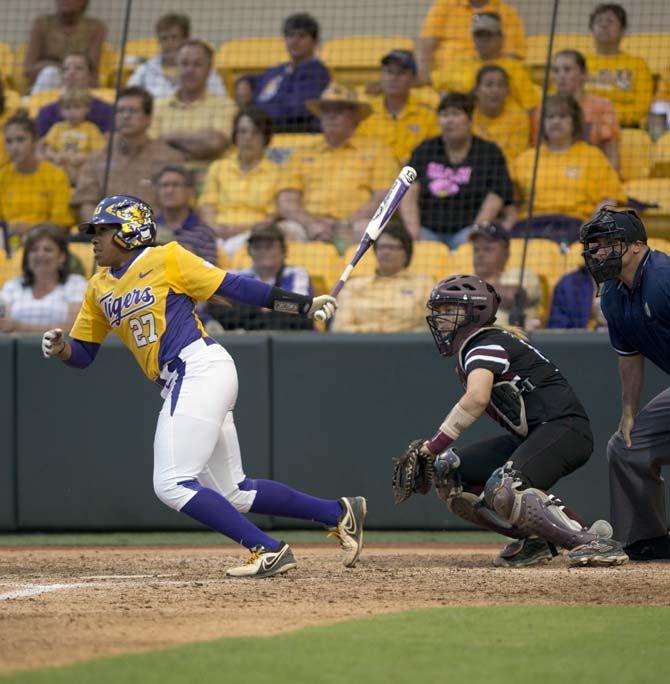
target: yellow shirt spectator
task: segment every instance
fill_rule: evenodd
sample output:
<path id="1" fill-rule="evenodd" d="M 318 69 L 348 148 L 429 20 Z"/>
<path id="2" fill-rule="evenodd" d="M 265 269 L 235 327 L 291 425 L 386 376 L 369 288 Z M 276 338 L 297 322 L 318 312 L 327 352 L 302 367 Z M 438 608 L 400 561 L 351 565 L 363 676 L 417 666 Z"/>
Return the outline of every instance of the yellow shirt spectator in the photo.
<path id="1" fill-rule="evenodd" d="M 507 98 L 502 113 L 498 116 L 493 118 L 485 115 L 476 106 L 473 113 L 472 128 L 474 134 L 486 140 L 496 143 L 503 152 L 509 165 L 518 156 L 529 147 L 530 121 L 528 113 Z"/>
<path id="2" fill-rule="evenodd" d="M 97 126 L 89 121 L 85 121 L 79 124 L 73 125 L 65 121 L 53 125 L 43 139 L 46 144 L 56 152 L 69 152 L 83 154 L 88 154 L 103 147 L 106 143 L 105 137 Z"/>
<path id="3" fill-rule="evenodd" d="M 183 103 L 175 95 L 156 99 L 152 122 L 149 132 L 150 136 L 154 138 L 162 137 L 182 131 L 194 132 L 199 130 L 214 129 L 223 133 L 229 138 L 235 111 L 235 104 L 227 97 L 221 96 L 206 92 L 202 98 L 190 103 Z"/>
<path id="4" fill-rule="evenodd" d="M 332 327 L 334 332 L 359 333 L 384 333 L 426 331 L 426 302 L 435 283 L 431 277 L 402 270 L 391 277 L 375 275 L 353 277 L 339 296 L 338 309 Z"/>
<path id="5" fill-rule="evenodd" d="M 563 151 L 552 151 L 545 144 L 541 145 L 537 179 L 534 211 L 535 215 L 565 215 L 587 220 L 603 200 L 610 199 L 622 204 L 626 203 L 626 195 L 618 176 L 602 152 L 597 148 L 583 141 L 577 141 Z M 529 148 L 511 163 L 511 172 L 518 198 L 522 205 L 522 217 L 527 209 L 527 202 L 531 184 L 535 150 Z"/>
<path id="6" fill-rule="evenodd" d="M 499 13 L 503 25 L 505 53 L 523 58 L 526 56 L 526 41 L 523 23 L 516 9 L 501 0 L 492 0 L 477 8 L 473 8 L 469 0 L 436 0 L 425 17 L 420 37 L 435 38 L 441 40 L 434 57 L 434 67 L 447 66 L 451 60 L 476 55 L 471 34 L 473 13 L 494 12 Z"/>
<path id="7" fill-rule="evenodd" d="M 242 171 L 237 156 L 231 156 L 211 164 L 206 175 L 204 187 L 199 199 L 199 205 L 211 204 L 216 207 L 216 224 L 252 224 L 265 220 L 276 212 L 275 200 L 279 188 L 280 168 L 277 164 L 266 158 L 262 159 L 258 165 L 246 172 Z"/>
<path id="8" fill-rule="evenodd" d="M 384 105 L 384 96 L 371 99 L 370 103 L 373 109 L 372 114 L 361 123 L 356 131 L 356 136 L 376 138 L 383 141 L 391 151 L 399 164 L 404 164 L 409 158 L 414 148 L 425 139 L 440 134 L 435 110 L 410 94 L 409 98 L 405 107 L 397 116 L 393 116 Z"/>
<path id="9" fill-rule="evenodd" d="M 75 221 L 69 207 L 70 187 L 65 172 L 48 161 L 41 161 L 34 173 L 24 174 L 16 171 L 13 164 L 7 164 L 0 169 L 0 220 L 6 221 L 10 225 L 15 222 L 33 224 L 47 222 L 66 227 L 71 226 Z"/>
<path id="10" fill-rule="evenodd" d="M 368 139 L 355 137 L 334 149 L 323 138 L 308 148 L 295 151 L 282 171 L 280 190 L 295 190 L 302 193 L 302 207 L 311 214 L 339 219 L 345 219 L 370 200 L 371 192 L 388 189 L 392 183 L 398 170 L 398 165 L 390 151 L 384 144 Z"/>
<path id="11" fill-rule="evenodd" d="M 646 117 L 653 97 L 653 80 L 649 67 L 644 59 L 623 53 L 612 55 L 587 55 L 587 62 L 589 77 L 586 88 L 589 91 L 613 101 L 621 126 L 639 126 Z"/>
<path id="12" fill-rule="evenodd" d="M 508 57 L 502 57 L 491 60 L 484 60 L 476 56 L 451 61 L 449 65 L 437 70 L 432 73 L 432 81 L 435 88 L 452 92 L 469 92 L 474 88 L 478 71 L 485 65 L 498 65 L 508 73 L 510 95 L 523 109 L 531 109 L 539 104 L 541 96 L 540 88 L 532 82 L 530 73 L 521 61 Z"/>

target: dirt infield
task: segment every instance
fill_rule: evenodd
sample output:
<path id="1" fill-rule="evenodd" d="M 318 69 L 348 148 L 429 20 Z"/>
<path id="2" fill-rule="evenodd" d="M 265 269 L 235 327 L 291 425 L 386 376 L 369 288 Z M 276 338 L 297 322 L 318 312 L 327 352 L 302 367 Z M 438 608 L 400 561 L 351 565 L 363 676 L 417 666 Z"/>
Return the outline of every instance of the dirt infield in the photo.
<path id="1" fill-rule="evenodd" d="M 349 570 L 341 566 L 337 547 L 296 546 L 299 569 L 281 577 L 260 581 L 223 579 L 224 570 L 244 558 L 234 547 L 152 548 L 0 548 L 0 672 L 63 664 L 113 654 L 147 650 L 221 637 L 266 635 L 318 624 L 394 611 L 445 605 L 550 604 L 600 605 L 607 604 L 670 605 L 670 564 L 631 564 L 615 569 L 569 569 L 561 557 L 542 567 L 516 570 L 495 569 L 490 565 L 496 546 L 368 546 L 357 568 Z"/>

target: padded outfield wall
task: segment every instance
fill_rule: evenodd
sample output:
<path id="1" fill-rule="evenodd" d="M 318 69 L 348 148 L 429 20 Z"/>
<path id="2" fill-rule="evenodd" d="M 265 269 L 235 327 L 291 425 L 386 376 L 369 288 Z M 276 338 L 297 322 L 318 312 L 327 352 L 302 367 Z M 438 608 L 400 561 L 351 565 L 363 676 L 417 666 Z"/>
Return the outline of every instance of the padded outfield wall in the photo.
<path id="1" fill-rule="evenodd" d="M 252 477 L 272 477 L 324 497 L 363 494 L 370 500 L 369 526 L 380 528 L 428 528 L 463 527 L 435 497 L 414 497 L 402 506 L 394 505 L 390 490 L 391 461 L 412 439 L 432 432 L 460 393 L 451 360 L 440 359 L 429 335 L 360 336 L 301 334 L 229 336 L 224 342 L 236 361 L 241 385 L 236 414 L 246 473 Z M 154 426 L 161 403 L 158 389 L 144 378 L 125 349 L 115 339 L 106 344 L 93 367 L 82 373 L 42 359 L 38 337 L 0 340 L 0 427 L 3 437 L 0 458 L 0 528 L 5 530 L 108 529 L 188 529 L 198 525 L 161 505 L 152 489 L 152 447 Z M 616 358 L 605 335 L 541 333 L 533 340 L 557 363 L 574 386 L 592 419 L 596 447 L 590 463 L 558 484 L 555 492 L 588 518 L 608 517 L 606 444 L 619 419 L 619 386 Z M 667 387 L 668 377 L 648 363 L 643 401 Z M 498 426 L 484 416 L 467 434 L 467 441 L 497 434 Z M 262 519 L 267 526 L 297 525 L 291 521 Z"/>

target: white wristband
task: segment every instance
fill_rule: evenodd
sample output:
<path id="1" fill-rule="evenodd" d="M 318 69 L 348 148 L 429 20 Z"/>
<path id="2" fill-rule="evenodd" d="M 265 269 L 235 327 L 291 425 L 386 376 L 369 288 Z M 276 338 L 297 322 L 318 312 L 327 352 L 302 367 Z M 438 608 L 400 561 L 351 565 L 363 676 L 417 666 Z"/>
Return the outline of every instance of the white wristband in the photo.
<path id="1" fill-rule="evenodd" d="M 472 415 L 463 408 L 459 401 L 452 409 L 443 422 L 439 429 L 454 440 L 458 439 L 462 433 L 476 421 L 477 417 Z"/>

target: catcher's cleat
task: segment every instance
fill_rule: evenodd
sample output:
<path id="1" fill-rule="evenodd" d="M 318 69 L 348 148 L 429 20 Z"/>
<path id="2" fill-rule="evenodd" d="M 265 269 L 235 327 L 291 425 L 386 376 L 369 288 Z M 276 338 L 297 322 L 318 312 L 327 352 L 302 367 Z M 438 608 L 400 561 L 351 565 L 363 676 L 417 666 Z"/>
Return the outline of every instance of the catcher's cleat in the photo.
<path id="1" fill-rule="evenodd" d="M 241 578 L 250 578 L 257 579 L 269 577 L 286 572 L 297 567 L 297 564 L 290 548 L 285 542 L 280 542 L 281 546 L 277 550 L 273 551 L 269 550 L 262 546 L 258 546 L 252 547 L 249 559 L 241 566 L 230 568 L 226 573 L 226 577 Z"/>
<path id="2" fill-rule="evenodd" d="M 622 565 L 630 559 L 623 549 L 620 543 L 611 539 L 606 539 L 599 537 L 587 543 L 575 547 L 568 552 L 567 556 L 569 565 L 573 567 L 586 566 L 613 566 Z"/>
<path id="3" fill-rule="evenodd" d="M 354 567 L 358 559 L 363 546 L 363 540 L 364 532 L 363 525 L 367 512 L 367 500 L 363 497 L 345 497 L 338 500 L 344 511 L 336 526 L 330 529 L 328 536 L 333 536 L 337 538 L 343 551 L 343 564 L 347 567 Z"/>
<path id="4" fill-rule="evenodd" d="M 497 567 L 526 567 L 545 564 L 551 560 L 553 556 L 549 544 L 545 541 L 536 537 L 530 537 L 522 539 L 514 540 L 502 549 L 499 554 L 493 561 L 493 565 Z"/>

